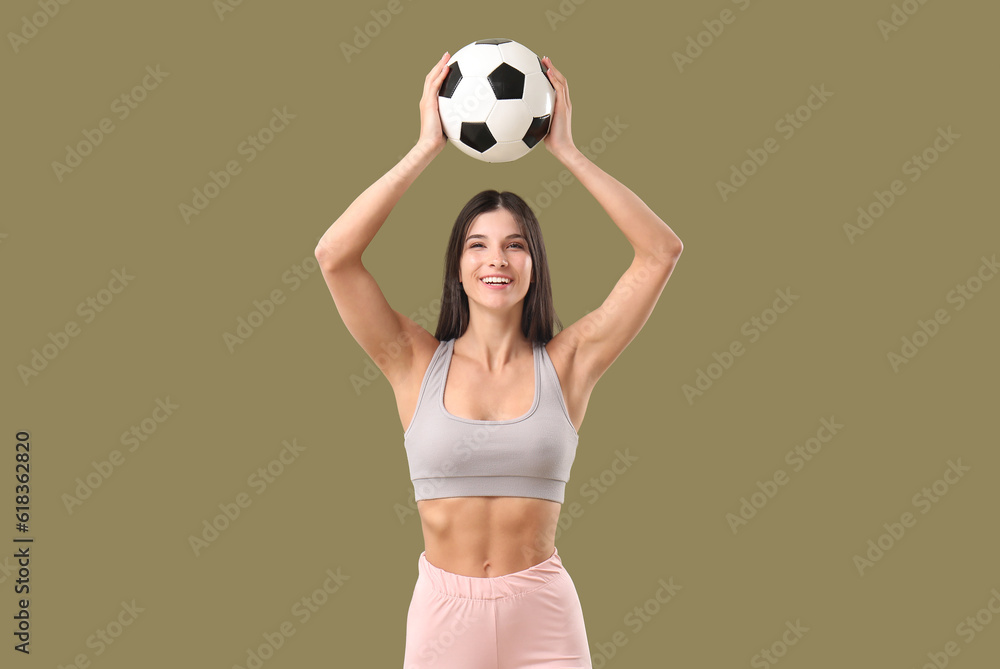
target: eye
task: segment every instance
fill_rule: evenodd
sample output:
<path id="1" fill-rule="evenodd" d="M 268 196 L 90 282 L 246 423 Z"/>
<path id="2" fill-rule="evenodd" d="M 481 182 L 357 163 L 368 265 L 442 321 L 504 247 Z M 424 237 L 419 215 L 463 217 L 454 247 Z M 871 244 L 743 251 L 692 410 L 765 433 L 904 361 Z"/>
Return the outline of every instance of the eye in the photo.
<path id="1" fill-rule="evenodd" d="M 519 242 L 513 242 L 509 245 L 512 245 L 522 249 L 524 249 L 524 246 Z M 483 246 L 483 244 L 479 242 L 473 242 L 475 243 L 471 244 L 469 248 L 474 248 L 478 246 Z"/>

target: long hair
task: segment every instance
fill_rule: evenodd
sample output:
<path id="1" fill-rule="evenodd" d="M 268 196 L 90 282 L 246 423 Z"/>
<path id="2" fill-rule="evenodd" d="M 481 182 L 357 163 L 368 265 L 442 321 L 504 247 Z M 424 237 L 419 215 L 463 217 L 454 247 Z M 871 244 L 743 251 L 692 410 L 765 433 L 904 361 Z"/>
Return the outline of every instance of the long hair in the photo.
<path id="1" fill-rule="evenodd" d="M 532 282 L 523 301 L 521 324 L 522 333 L 529 341 L 547 345 L 554 335 L 556 326 L 560 331 L 563 327 L 555 312 L 552 296 L 551 283 L 543 237 L 538 220 L 529 206 L 521 197 L 509 191 L 484 190 L 470 199 L 458 215 L 452 229 L 446 252 L 444 278 L 440 312 L 435 336 L 440 342 L 459 337 L 468 329 L 470 314 L 468 298 L 460 281 L 460 262 L 466 236 L 475 218 L 481 214 L 503 208 L 512 214 L 525 238 L 532 261 Z"/>

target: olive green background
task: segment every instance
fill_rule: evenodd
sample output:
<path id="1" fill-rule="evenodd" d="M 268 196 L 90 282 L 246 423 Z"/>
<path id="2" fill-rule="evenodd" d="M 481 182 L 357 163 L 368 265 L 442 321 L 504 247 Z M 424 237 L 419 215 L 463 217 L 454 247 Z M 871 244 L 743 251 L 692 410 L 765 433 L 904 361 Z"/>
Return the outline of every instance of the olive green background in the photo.
<path id="1" fill-rule="evenodd" d="M 484 37 L 509 37 L 552 59 L 570 81 L 573 139 L 605 170 L 637 193 L 682 239 L 686 248 L 646 326 L 596 386 L 583 426 L 556 545 L 580 593 L 595 667 L 770 666 L 758 654 L 773 647 L 782 667 L 920 667 L 950 642 L 960 651 L 948 666 L 986 669 L 1000 656 L 1000 542 L 997 535 L 997 319 L 1000 282 L 981 266 L 998 252 L 995 4 L 928 1 L 885 39 L 878 25 L 893 15 L 892 2 L 601 2 L 426 2 L 330 4 L 247 0 L 223 13 L 211 2 L 71 2 L 26 31 L 41 4 L 17 0 L 0 10 L 4 33 L 0 279 L 3 283 L 3 543 L 0 580 L 4 667 L 69 667 L 80 654 L 95 667 L 247 667 L 247 656 L 289 621 L 293 630 L 263 667 L 399 667 L 421 540 L 394 396 L 383 377 L 356 385 L 373 366 L 344 327 L 319 271 L 293 284 L 290 269 L 311 266 L 314 244 L 346 207 L 414 145 L 423 78 L 441 55 Z M 438 304 L 447 234 L 463 202 L 484 188 L 514 190 L 532 203 L 544 229 L 558 314 L 565 326 L 599 306 L 631 261 L 630 245 L 590 194 L 576 180 L 552 198 L 562 165 L 541 146 L 513 164 L 482 164 L 447 146 L 404 196 L 364 256 L 392 307 L 411 315 Z M 31 433 L 31 656 L 12 651 L 15 606 L 14 445 L 18 429 Z M 896 178 L 907 190 L 852 244 L 844 228 Z M 780 148 L 726 200 L 716 186 L 771 136 Z M 187 224 L 179 209 L 230 160 L 242 170 Z M 780 468 L 789 480 L 735 533 L 727 518 Z M 106 117 L 115 128 L 61 181 L 52 167 Z M 252 503 L 196 555 L 190 540 L 242 492 Z M 888 358 L 941 308 L 950 319 L 896 370 Z M 844 425 L 799 472 L 784 457 L 816 435 L 824 418 Z M 232 350 L 223 338 L 277 289 L 284 301 Z M 269 123 L 275 108 L 295 116 L 251 162 L 238 146 Z M 167 75 L 124 120 L 110 106 L 158 66 Z M 833 94 L 789 138 L 774 125 L 809 100 L 811 85 Z M 72 320 L 80 333 L 25 382 L 20 371 Z M 69 494 L 116 451 L 125 459 L 81 504 L 66 507 Z M 305 622 L 292 608 L 324 585 L 327 569 L 348 578 Z M 800 297 L 754 341 L 743 325 L 766 312 L 782 289 Z M 294 441 L 302 450 L 263 491 L 249 480 Z M 903 165 L 926 150 L 936 161 L 913 182 Z M 683 393 L 702 370 L 718 377 L 692 402 Z M 680 70 L 674 60 L 702 31 L 703 52 Z M 908 511 L 917 522 L 891 544 L 886 528 Z M 882 534 L 883 556 L 863 570 L 854 563 Z M 145 420 L 146 439 L 131 452 L 121 436 Z M 711 366 L 735 341 L 745 348 L 726 370 Z M 940 127 L 960 136 L 943 154 L 931 149 Z M 706 26 L 728 9 L 735 19 L 710 41 Z M 122 267 L 135 278 L 116 295 L 105 289 Z M 365 34 L 375 34 L 348 62 L 341 45 Z M 143 611 L 123 629 L 115 621 L 132 599 Z M 89 323 L 78 304 L 112 296 Z M 975 296 L 958 307 L 949 292 L 967 281 Z M 121 634 L 104 648 L 92 641 L 98 629 Z M 617 449 L 639 459 L 613 474 Z M 945 484 L 949 459 L 970 469 Z M 608 118 L 626 127 L 601 145 Z M 158 423 L 157 399 L 179 407 Z M 664 603 L 661 579 L 682 588 Z M 979 615 L 972 639 L 957 626 Z M 782 634 L 797 622 L 809 630 L 799 638 Z M 34 35 L 15 47 L 9 33 Z"/>

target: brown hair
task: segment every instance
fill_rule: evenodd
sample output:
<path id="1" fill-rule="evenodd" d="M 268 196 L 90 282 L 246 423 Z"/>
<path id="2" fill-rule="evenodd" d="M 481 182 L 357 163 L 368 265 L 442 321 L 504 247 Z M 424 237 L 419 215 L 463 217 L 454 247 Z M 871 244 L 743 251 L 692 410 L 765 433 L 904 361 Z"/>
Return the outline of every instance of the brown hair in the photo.
<path id="1" fill-rule="evenodd" d="M 441 306 L 435 338 L 441 341 L 460 337 L 468 327 L 470 315 L 468 298 L 460 281 L 460 262 L 466 236 L 475 218 L 481 214 L 503 208 L 512 214 L 527 242 L 528 251 L 532 260 L 532 282 L 524 299 L 521 322 L 522 333 L 530 341 L 545 345 L 553 338 L 555 328 L 562 329 L 562 325 L 555 312 L 552 296 L 550 276 L 541 228 L 533 211 L 521 197 L 509 191 L 486 190 L 477 194 L 467 202 L 457 217 L 452 229 L 445 257 L 445 269 Z"/>

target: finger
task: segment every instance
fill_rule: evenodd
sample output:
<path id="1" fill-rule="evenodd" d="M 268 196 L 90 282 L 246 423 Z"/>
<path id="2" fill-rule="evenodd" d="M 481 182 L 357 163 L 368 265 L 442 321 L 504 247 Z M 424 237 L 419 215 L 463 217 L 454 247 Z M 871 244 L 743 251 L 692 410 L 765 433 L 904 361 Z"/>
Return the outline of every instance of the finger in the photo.
<path id="1" fill-rule="evenodd" d="M 435 66 L 431 70 L 426 76 L 425 80 L 430 80 L 439 75 L 442 69 L 447 70 L 447 61 L 450 55 L 447 51 L 444 54 Z"/>
<path id="2" fill-rule="evenodd" d="M 433 73 L 433 78 L 428 80 L 426 88 L 430 91 L 440 91 L 442 85 L 445 79 L 450 72 L 450 68 L 446 64 L 442 64 L 440 69 Z"/>
<path id="3" fill-rule="evenodd" d="M 428 87 L 433 87 L 435 90 L 440 88 L 441 84 L 450 71 L 450 68 L 443 58 L 432 72 L 428 74 L 426 82 Z"/>
<path id="4" fill-rule="evenodd" d="M 568 96 L 568 87 L 566 83 L 557 79 L 556 79 L 551 82 L 553 87 L 557 93 L 560 97 L 564 97 Z"/>
<path id="5" fill-rule="evenodd" d="M 564 87 L 568 86 L 566 79 L 557 71 L 550 70 L 550 74 L 549 79 L 551 84 L 555 87 Z"/>
<path id="6" fill-rule="evenodd" d="M 551 60 L 546 57 L 547 65 L 550 73 L 552 73 L 554 77 L 565 83 L 566 81 L 565 77 L 558 68 L 551 64 Z"/>
<path id="7" fill-rule="evenodd" d="M 439 91 L 443 83 L 443 77 L 442 72 L 435 70 L 428 74 L 424 84 L 422 98 L 427 98 L 431 97 L 431 94 Z M 444 68 L 444 72 L 448 73 L 448 68 Z"/>

